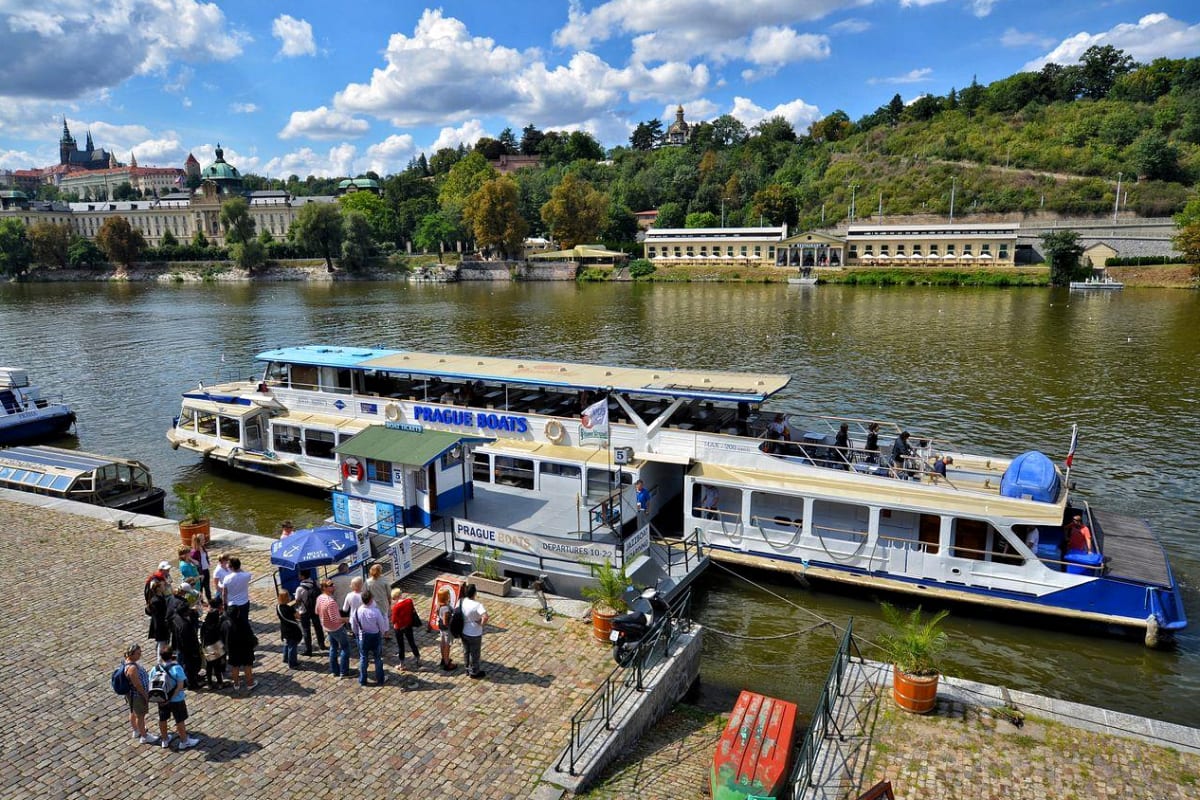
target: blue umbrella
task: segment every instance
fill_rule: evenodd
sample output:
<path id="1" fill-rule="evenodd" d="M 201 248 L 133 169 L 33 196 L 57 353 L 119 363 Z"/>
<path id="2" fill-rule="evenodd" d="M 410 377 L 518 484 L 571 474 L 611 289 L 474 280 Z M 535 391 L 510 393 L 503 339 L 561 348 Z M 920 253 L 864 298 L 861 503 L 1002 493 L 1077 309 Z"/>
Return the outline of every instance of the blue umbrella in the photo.
<path id="1" fill-rule="evenodd" d="M 300 529 L 288 536 L 273 542 L 271 546 L 271 564 L 285 569 L 298 570 L 305 570 L 313 567 L 335 563 L 352 554 L 357 552 L 358 547 L 354 532 L 348 529 L 327 527 L 314 529 Z"/>

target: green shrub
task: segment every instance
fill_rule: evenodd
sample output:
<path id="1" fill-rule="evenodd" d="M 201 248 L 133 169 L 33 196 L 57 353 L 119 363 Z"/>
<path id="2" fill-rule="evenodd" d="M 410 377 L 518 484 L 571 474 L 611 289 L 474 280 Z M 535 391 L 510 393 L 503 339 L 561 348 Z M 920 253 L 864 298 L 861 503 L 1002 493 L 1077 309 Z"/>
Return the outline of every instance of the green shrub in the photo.
<path id="1" fill-rule="evenodd" d="M 641 258 L 632 260 L 629 265 L 629 273 L 631 277 L 635 279 L 647 276 L 653 274 L 656 270 L 655 265 L 648 259 Z"/>

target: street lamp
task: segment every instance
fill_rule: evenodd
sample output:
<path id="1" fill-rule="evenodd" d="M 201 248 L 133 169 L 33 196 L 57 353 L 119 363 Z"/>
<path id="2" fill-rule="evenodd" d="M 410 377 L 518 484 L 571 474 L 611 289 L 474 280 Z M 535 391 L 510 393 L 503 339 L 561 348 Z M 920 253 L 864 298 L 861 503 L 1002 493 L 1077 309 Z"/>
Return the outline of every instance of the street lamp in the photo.
<path id="1" fill-rule="evenodd" d="M 461 482 L 463 513 L 463 520 L 465 524 L 468 517 L 468 489 L 466 471 L 466 466 L 467 452 L 465 446 L 460 442 L 451 449 L 450 453 L 453 458 L 460 460 L 461 474 Z"/>
<path id="2" fill-rule="evenodd" d="M 1121 181 L 1123 173 L 1119 171 L 1117 184 L 1116 195 L 1114 202 L 1113 219 L 1114 226 L 1117 222 L 1118 211 L 1121 195 Z"/>
<path id="3" fill-rule="evenodd" d="M 851 202 L 849 212 L 850 220 L 851 224 L 855 218 L 855 197 L 857 184 L 853 182 L 850 186 L 852 194 Z"/>
<path id="4" fill-rule="evenodd" d="M 953 222 L 956 185 L 957 178 L 955 176 L 952 180 L 952 189 L 950 199 L 950 207 L 949 220 L 952 225 Z"/>

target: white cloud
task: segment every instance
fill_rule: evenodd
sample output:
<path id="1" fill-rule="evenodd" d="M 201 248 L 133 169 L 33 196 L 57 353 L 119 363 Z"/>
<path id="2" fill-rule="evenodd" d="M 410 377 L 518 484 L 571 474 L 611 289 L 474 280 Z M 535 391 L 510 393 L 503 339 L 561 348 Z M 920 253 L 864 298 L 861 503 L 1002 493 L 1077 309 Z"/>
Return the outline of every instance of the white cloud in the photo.
<path id="1" fill-rule="evenodd" d="M 749 99 L 737 96 L 729 113 L 749 128 L 770 117 L 781 116 L 789 122 L 798 134 L 804 134 L 812 124 L 822 117 L 818 107 L 809 104 L 800 99 L 779 105 L 769 110 L 762 108 Z"/>
<path id="2" fill-rule="evenodd" d="M 1064 40 L 1049 53 L 1024 65 L 1023 71 L 1038 71 L 1047 63 L 1070 65 L 1077 63 L 1081 55 L 1092 45 L 1110 45 L 1122 50 L 1139 62 L 1149 62 L 1158 57 L 1179 58 L 1195 56 L 1200 49 L 1200 24 L 1190 25 L 1161 12 L 1144 16 L 1135 23 L 1121 23 L 1106 31 L 1095 34 L 1081 32 Z"/>
<path id="3" fill-rule="evenodd" d="M 249 102 L 236 102 L 231 104 L 229 108 L 232 113 L 247 114 L 255 113 L 260 109 L 255 103 Z"/>
<path id="4" fill-rule="evenodd" d="M 999 0 L 972 0 L 971 4 L 973 13 L 976 17 L 983 18 L 989 16 L 994 7 Z"/>
<path id="5" fill-rule="evenodd" d="M 303 178 L 309 175 L 320 177 L 335 177 L 356 174 L 353 161 L 358 151 L 353 144 L 341 143 L 330 148 L 327 153 L 321 154 L 308 147 L 270 159 L 263 167 L 263 172 L 266 176 L 283 178 L 292 174 L 296 174 Z"/>
<path id="6" fill-rule="evenodd" d="M 916 68 L 902 75 L 879 78 L 875 77 L 868 79 L 867 83 L 872 84 L 908 84 L 928 81 L 933 71 L 932 68 Z"/>
<path id="7" fill-rule="evenodd" d="M 829 32 L 839 34 L 853 34 L 865 32 L 872 27 L 871 23 L 866 20 L 858 18 L 849 18 L 829 26 Z"/>
<path id="8" fill-rule="evenodd" d="M 369 147 L 366 152 L 366 167 L 363 171 L 373 171 L 380 175 L 386 175 L 400 171 L 415 154 L 413 137 L 408 134 L 398 135 L 394 134 L 384 140 Z"/>
<path id="9" fill-rule="evenodd" d="M 464 144 L 470 149 L 479 138 L 491 135 L 484 129 L 480 120 L 472 118 L 459 127 L 443 127 L 435 141 L 431 144 L 426 152 L 434 153 L 443 148 L 457 148 L 460 144 Z"/>
<path id="10" fill-rule="evenodd" d="M 691 124 L 704 121 L 710 121 L 720 115 L 719 107 L 711 101 L 705 98 L 698 98 L 683 104 L 686 120 Z M 664 128 L 674 122 L 678 104 L 668 104 L 663 110 L 659 118 L 664 123 Z"/>
<path id="11" fill-rule="evenodd" d="M 364 120 L 355 118 L 349 114 L 322 106 L 310 111 L 295 111 L 291 113 L 289 121 L 279 134 L 282 139 L 305 137 L 317 139 L 335 139 L 350 136 L 359 136 L 369 131 L 369 124 Z"/>
<path id="12" fill-rule="evenodd" d="M 946 0 L 901 0 L 900 5 L 903 8 L 920 7 L 924 7 L 942 3 Z"/>
<path id="13" fill-rule="evenodd" d="M 45 165 L 45 160 L 29 152 L 20 150 L 0 150 L 0 168 L 12 170 L 23 169 L 29 169 Z"/>
<path id="14" fill-rule="evenodd" d="M 186 65 L 180 67 L 176 74 L 175 78 L 170 80 L 162 86 L 164 90 L 171 93 L 180 93 L 186 90 L 187 87 L 194 76 L 194 69 Z"/>
<path id="15" fill-rule="evenodd" d="M 134 144 L 130 146 L 130 152 L 136 155 L 140 166 L 183 167 L 187 154 L 180 141 L 173 132 L 165 132 L 161 138 L 148 139 Z M 119 156 L 124 160 L 125 156 L 122 152 Z"/>
<path id="16" fill-rule="evenodd" d="M 272 35 L 281 41 L 279 55 L 283 57 L 293 57 L 316 54 L 316 48 L 311 24 L 306 20 L 293 18 L 285 13 L 274 19 L 272 26 Z"/>
<path id="17" fill-rule="evenodd" d="M 1000 39 L 1002 45 L 1011 48 L 1027 47 L 1032 46 L 1040 48 L 1048 48 L 1054 44 L 1054 40 L 1050 37 L 1031 32 L 1023 32 L 1011 27 L 1005 30 Z"/>

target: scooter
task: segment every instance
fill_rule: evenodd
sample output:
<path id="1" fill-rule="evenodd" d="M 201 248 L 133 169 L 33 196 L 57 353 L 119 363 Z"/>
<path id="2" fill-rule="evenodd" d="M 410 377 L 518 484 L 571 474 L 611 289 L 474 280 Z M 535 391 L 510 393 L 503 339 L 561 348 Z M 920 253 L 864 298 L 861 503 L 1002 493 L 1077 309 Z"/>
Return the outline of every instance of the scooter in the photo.
<path id="1" fill-rule="evenodd" d="M 661 619 L 669 618 L 670 612 L 669 605 L 659 594 L 657 588 L 651 587 L 645 589 L 631 605 L 632 610 L 613 619 L 610 640 L 613 645 L 613 658 L 619 666 L 627 666 L 633 658 L 641 641 L 649 630 Z"/>

